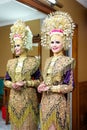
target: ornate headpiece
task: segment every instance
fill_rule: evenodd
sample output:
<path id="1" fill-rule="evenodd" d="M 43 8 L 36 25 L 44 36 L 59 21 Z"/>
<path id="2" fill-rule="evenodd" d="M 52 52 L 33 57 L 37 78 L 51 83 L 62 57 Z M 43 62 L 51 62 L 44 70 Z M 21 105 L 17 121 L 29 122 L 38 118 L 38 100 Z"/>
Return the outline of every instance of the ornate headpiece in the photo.
<path id="1" fill-rule="evenodd" d="M 25 23 L 20 20 L 17 20 L 15 24 L 14 22 L 14 24 L 11 28 L 10 38 L 11 44 L 11 50 L 13 54 L 14 52 L 14 43 L 16 39 L 21 39 L 25 42 L 22 43 L 24 43 L 23 46 L 25 48 L 29 50 L 32 48 L 32 38 L 33 36 L 31 31 L 29 27 L 25 25 Z"/>
<path id="2" fill-rule="evenodd" d="M 73 34 L 75 26 L 71 17 L 68 13 L 59 11 L 55 11 L 57 12 L 53 12 L 49 14 L 43 22 L 41 30 L 41 45 L 44 46 L 49 47 L 50 41 L 50 36 L 54 34 L 59 34 L 64 36 L 64 49 L 67 50 L 69 48 Z"/>

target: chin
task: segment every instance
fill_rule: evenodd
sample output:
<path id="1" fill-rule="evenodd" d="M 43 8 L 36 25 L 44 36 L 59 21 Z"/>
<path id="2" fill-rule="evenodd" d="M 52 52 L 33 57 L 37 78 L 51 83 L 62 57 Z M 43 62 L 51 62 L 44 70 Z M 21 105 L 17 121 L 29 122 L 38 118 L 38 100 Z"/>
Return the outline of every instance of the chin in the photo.
<path id="1" fill-rule="evenodd" d="M 15 56 L 19 56 L 19 54 L 15 54 Z"/>
<path id="2" fill-rule="evenodd" d="M 53 51 L 53 53 L 57 53 L 56 54 L 60 52 L 59 50 L 57 51 Z"/>

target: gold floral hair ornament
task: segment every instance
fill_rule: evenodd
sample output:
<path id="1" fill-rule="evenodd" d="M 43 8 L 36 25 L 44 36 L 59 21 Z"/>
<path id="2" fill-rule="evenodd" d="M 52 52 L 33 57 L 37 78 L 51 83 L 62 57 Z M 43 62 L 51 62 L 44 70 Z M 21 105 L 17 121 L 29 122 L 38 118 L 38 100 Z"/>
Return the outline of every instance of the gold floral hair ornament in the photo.
<path id="1" fill-rule="evenodd" d="M 41 30 L 41 45 L 49 48 L 50 40 L 51 35 L 55 34 L 59 34 L 63 36 L 64 36 L 64 48 L 65 50 L 69 49 L 72 37 L 74 32 L 75 24 L 74 24 L 72 19 L 70 15 L 68 13 L 60 11 L 55 11 L 57 12 L 53 12 L 49 14 L 43 22 Z"/>
<path id="2" fill-rule="evenodd" d="M 16 39 L 21 39 L 25 42 L 22 43 L 24 43 L 23 46 L 25 48 L 29 50 L 32 49 L 32 40 L 33 36 L 31 31 L 28 25 L 27 27 L 24 22 L 20 20 L 18 20 L 14 23 L 13 27 L 12 25 L 10 29 L 11 29 L 10 37 L 11 47 L 12 54 L 13 52 L 14 54 L 14 44 Z"/>

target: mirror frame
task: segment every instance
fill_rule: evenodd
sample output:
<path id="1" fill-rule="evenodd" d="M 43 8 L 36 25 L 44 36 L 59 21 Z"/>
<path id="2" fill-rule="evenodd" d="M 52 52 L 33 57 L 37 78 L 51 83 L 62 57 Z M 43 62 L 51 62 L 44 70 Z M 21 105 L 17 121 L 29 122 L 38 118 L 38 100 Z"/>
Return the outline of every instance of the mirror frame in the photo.
<path id="1" fill-rule="evenodd" d="M 49 6 L 37 0 L 16 0 L 19 2 L 26 4 L 26 5 L 36 9 L 46 14 L 50 14 L 48 13 L 52 12 L 56 10 L 51 7 L 53 6 Z"/>
<path id="2" fill-rule="evenodd" d="M 41 41 L 41 39 L 40 35 L 36 35 L 38 36 L 33 36 L 33 43 L 38 43 L 38 54 L 37 55 L 40 59 L 40 69 L 41 71 L 42 58 L 41 59 L 42 55 L 42 48 L 40 43 Z"/>

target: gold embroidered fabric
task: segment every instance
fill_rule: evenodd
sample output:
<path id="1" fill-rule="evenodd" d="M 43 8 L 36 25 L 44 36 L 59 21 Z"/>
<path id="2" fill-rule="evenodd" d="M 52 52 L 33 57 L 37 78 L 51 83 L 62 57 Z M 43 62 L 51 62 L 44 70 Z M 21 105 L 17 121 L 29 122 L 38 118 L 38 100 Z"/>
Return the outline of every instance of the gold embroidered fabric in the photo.
<path id="1" fill-rule="evenodd" d="M 9 106 L 8 108 L 10 116 L 10 120 L 12 125 L 12 130 L 37 130 L 38 124 L 38 120 L 39 112 L 37 95 L 36 90 L 34 87 L 32 88 L 28 86 L 26 86 L 19 91 L 18 91 L 14 89 L 10 86 L 11 88 L 9 102 Z M 35 73 L 37 70 L 39 66 L 39 62 L 36 58 L 32 57 L 29 57 L 19 61 L 17 58 L 13 59 L 8 61 L 7 67 L 7 71 L 10 76 L 12 80 L 12 82 L 15 82 L 23 80 L 27 81 L 27 82 L 31 80 L 31 75 Z M 9 81 L 5 80 L 6 84 L 10 84 L 9 83 Z M 8 86 L 10 85 L 6 85 Z"/>
<path id="2" fill-rule="evenodd" d="M 65 84 L 65 86 L 64 87 L 62 83 L 63 81 L 63 75 L 67 73 L 66 72 L 73 69 L 74 67 L 74 59 L 69 57 L 67 57 L 63 55 L 59 55 L 56 57 L 50 57 L 46 62 L 43 75 L 44 80 L 45 84 L 46 84 L 50 87 L 54 85 L 55 87 L 54 83 L 57 83 L 56 88 L 58 84 L 60 84 L 62 92 L 63 93 L 57 93 L 57 91 L 55 92 L 50 91 L 46 92 L 43 92 L 41 104 L 40 111 L 41 126 L 41 130 L 49 130 L 50 126 L 53 124 L 55 127 L 56 125 L 56 130 L 69 130 L 69 105 L 68 94 L 71 90 L 69 89 L 69 85 L 71 85 L 70 87 L 72 88 L 71 79 L 70 80 L 70 84 Z M 65 90 L 69 90 L 65 92 L 64 90 Z M 67 89 L 66 88 L 67 86 Z"/>
<path id="3" fill-rule="evenodd" d="M 18 79 L 16 80 L 21 81 L 22 77 L 21 73 L 22 71 L 24 61 L 26 57 L 22 58 L 21 57 L 19 61 L 18 59 L 17 65 L 15 71 L 15 79 Z"/>
<path id="4" fill-rule="evenodd" d="M 43 75 L 44 79 L 44 81 L 48 86 L 48 81 L 49 83 L 49 85 L 51 85 L 56 81 L 60 82 L 62 80 L 62 76 L 69 70 L 74 68 L 75 62 L 73 58 L 68 57 L 61 55 L 57 56 L 59 57 L 51 57 L 46 61 L 46 65 L 45 66 Z"/>

